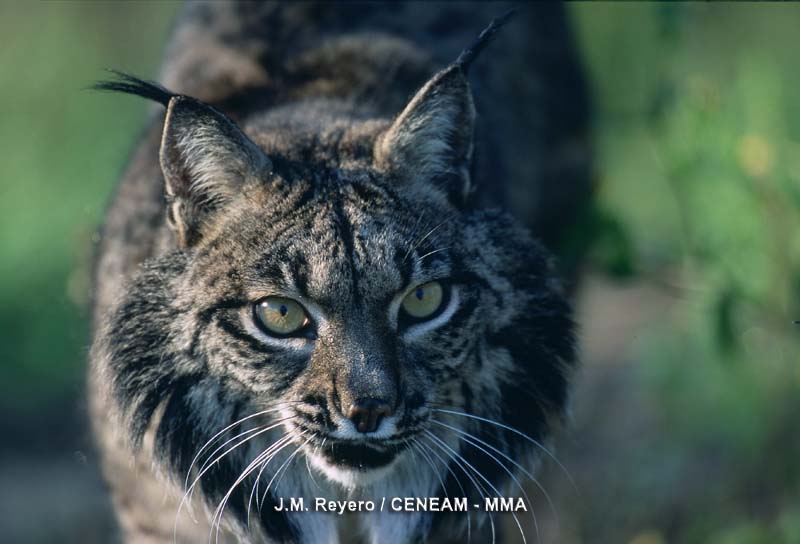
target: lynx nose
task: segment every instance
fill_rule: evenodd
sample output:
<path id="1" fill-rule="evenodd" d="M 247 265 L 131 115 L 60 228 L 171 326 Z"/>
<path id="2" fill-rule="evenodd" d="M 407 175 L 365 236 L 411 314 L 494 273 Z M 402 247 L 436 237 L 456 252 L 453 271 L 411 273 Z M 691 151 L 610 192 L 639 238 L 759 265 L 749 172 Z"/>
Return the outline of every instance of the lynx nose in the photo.
<path id="1" fill-rule="evenodd" d="M 357 430 L 362 433 L 376 432 L 383 418 L 392 415 L 390 404 L 380 399 L 366 398 L 356 400 L 350 407 L 347 416 L 354 424 Z"/>

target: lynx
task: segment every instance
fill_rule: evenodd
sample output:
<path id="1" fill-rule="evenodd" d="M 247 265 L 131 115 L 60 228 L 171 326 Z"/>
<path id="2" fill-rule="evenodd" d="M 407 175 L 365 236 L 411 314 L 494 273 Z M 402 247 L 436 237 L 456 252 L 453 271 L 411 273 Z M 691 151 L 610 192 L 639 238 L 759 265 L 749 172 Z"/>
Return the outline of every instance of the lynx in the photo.
<path id="1" fill-rule="evenodd" d="M 505 516 L 524 534 L 534 512 L 497 513 L 431 508 L 392 511 L 392 499 L 419 498 L 437 506 L 458 498 L 470 505 L 510 496 L 533 508 L 525 490 L 536 460 L 552 456 L 546 442 L 565 412 L 576 353 L 572 312 L 548 250 L 534 236 L 554 245 L 588 198 L 587 109 L 581 76 L 561 6 L 531 4 L 509 22 L 501 4 L 267 4 L 188 3 L 179 16 L 157 85 L 122 73 L 97 88 L 137 95 L 158 103 L 113 198 L 98 248 L 90 379 L 93 425 L 125 542 L 220 541 L 316 543 L 354 542 L 393 543 L 502 540 L 500 520 Z M 353 501 L 357 507 L 339 512 L 315 506 Z"/>

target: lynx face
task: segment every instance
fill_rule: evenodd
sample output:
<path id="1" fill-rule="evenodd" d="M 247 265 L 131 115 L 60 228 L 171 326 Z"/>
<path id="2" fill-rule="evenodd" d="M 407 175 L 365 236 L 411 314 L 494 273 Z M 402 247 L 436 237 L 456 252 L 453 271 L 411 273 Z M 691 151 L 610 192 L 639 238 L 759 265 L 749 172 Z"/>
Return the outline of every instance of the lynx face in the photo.
<path id="1" fill-rule="evenodd" d="M 180 280 L 187 316 L 179 321 L 196 324 L 187 336 L 197 339 L 193 350 L 215 376 L 235 381 L 254 408 L 276 406 L 288 432 L 307 439 L 302 448 L 330 477 L 348 484 L 392 463 L 425 428 L 433 405 L 463 408 L 461 381 L 479 372 L 474 366 L 486 334 L 507 324 L 524 302 L 525 294 L 493 292 L 489 283 L 500 281 L 475 255 L 481 250 L 485 258 L 503 259 L 484 246 L 490 244 L 484 216 L 463 215 L 435 194 L 419 204 L 393 190 L 374 172 L 332 172 L 308 182 L 310 174 L 290 181 L 276 172 L 271 180 L 243 195 L 215 228 L 214 238 L 199 245 Z"/>
<path id="2" fill-rule="evenodd" d="M 509 476 L 472 444 L 487 444 L 520 463 L 546 435 L 552 417 L 560 415 L 565 403 L 568 371 L 574 360 L 571 314 L 553 279 L 546 252 L 504 212 L 473 209 L 469 199 L 474 112 L 464 65 L 457 63 L 432 77 L 393 122 L 311 103 L 264 114 L 240 128 L 221 113 L 200 102 L 130 78 L 104 87 L 154 98 L 168 107 L 160 155 L 175 250 L 146 263 L 113 311 L 94 348 L 121 427 L 133 446 L 140 447 L 145 432 L 154 429 L 153 455 L 179 480 L 192 474 L 211 506 L 223 502 L 244 524 L 253 494 L 245 485 L 272 479 L 296 456 L 303 457 L 331 480 L 351 492 L 386 480 L 425 457 L 441 483 L 433 492 L 481 496 L 478 486 L 464 491 L 453 468 L 471 466 L 498 489 Z M 260 515 L 266 533 L 300 531 L 266 506 Z M 196 460 L 226 440 L 236 445 L 204 469 Z M 302 495 L 305 466 L 288 479 Z M 267 465 L 280 451 L 287 463 Z"/>
<path id="3" fill-rule="evenodd" d="M 451 209 L 412 210 L 412 203 L 372 182 L 365 171 L 358 181 L 324 179 L 319 185 L 302 181 L 293 183 L 285 195 L 264 206 L 263 196 L 253 198 L 255 205 L 244 199 L 236 214 L 225 221 L 216 240 L 189 265 L 187 285 L 204 285 L 208 302 L 192 313 L 205 316 L 203 329 L 196 332 L 210 365 L 222 376 L 231 376 L 246 390 L 254 406 L 278 405 L 288 431 L 309 439 L 303 449 L 335 479 L 343 472 L 358 474 L 389 465 L 424 425 L 431 401 L 451 404 L 452 384 L 441 378 L 456 372 L 474 350 L 476 331 L 482 327 L 479 316 L 497 313 L 490 300 L 470 283 L 470 272 L 458 265 L 468 249 L 454 234 L 467 228 Z"/>

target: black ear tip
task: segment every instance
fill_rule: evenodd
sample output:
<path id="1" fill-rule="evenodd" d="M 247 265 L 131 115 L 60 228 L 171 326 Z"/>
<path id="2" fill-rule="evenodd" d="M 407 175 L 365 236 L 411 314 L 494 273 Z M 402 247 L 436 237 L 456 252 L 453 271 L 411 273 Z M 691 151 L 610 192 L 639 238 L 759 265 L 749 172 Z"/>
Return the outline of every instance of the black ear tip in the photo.
<path id="1" fill-rule="evenodd" d="M 492 20 L 488 27 L 485 28 L 471 45 L 461 53 L 455 63 L 455 65 L 459 66 L 466 72 L 471 64 L 483 50 L 491 41 L 499 30 L 518 13 L 518 9 L 512 9 L 503 15 Z"/>
<path id="2" fill-rule="evenodd" d="M 158 102 L 166 107 L 172 98 L 179 95 L 168 90 L 156 82 L 140 79 L 130 74 L 112 69 L 108 69 L 117 79 L 113 79 L 100 81 L 91 86 L 90 89 L 98 91 L 109 92 L 119 92 L 138 96 Z"/>
<path id="3" fill-rule="evenodd" d="M 519 14 L 519 8 L 513 8 L 501 16 L 493 20 L 491 24 L 496 24 L 498 29 L 505 25 L 508 21 Z"/>

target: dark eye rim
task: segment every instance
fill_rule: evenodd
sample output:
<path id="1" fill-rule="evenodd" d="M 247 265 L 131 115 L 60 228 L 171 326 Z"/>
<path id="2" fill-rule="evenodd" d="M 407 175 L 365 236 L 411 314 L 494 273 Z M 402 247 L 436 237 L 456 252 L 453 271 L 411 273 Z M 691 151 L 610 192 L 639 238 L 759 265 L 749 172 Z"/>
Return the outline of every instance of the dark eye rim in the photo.
<path id="1" fill-rule="evenodd" d="M 415 289 L 429 283 L 439 283 L 442 289 L 442 300 L 438 308 L 430 315 L 423 317 L 416 317 L 412 316 L 406 312 L 401 301 L 398 313 L 398 329 L 403 330 L 418 324 L 424 323 L 432 320 L 442 314 L 449 305 L 452 292 L 450 282 L 442 279 L 433 279 L 416 285 L 407 292 L 410 293 Z"/>
<path id="2" fill-rule="evenodd" d="M 270 337 L 278 339 L 299 338 L 316 339 L 316 329 L 314 321 L 305 307 L 297 300 L 279 295 L 269 295 L 260 298 L 252 303 L 250 311 L 253 322 L 261 332 Z M 270 330 L 262 321 L 258 313 L 258 308 L 261 303 L 270 298 L 284 298 L 292 301 L 300 306 L 306 317 L 306 323 L 298 329 L 290 333 L 283 334 Z"/>

